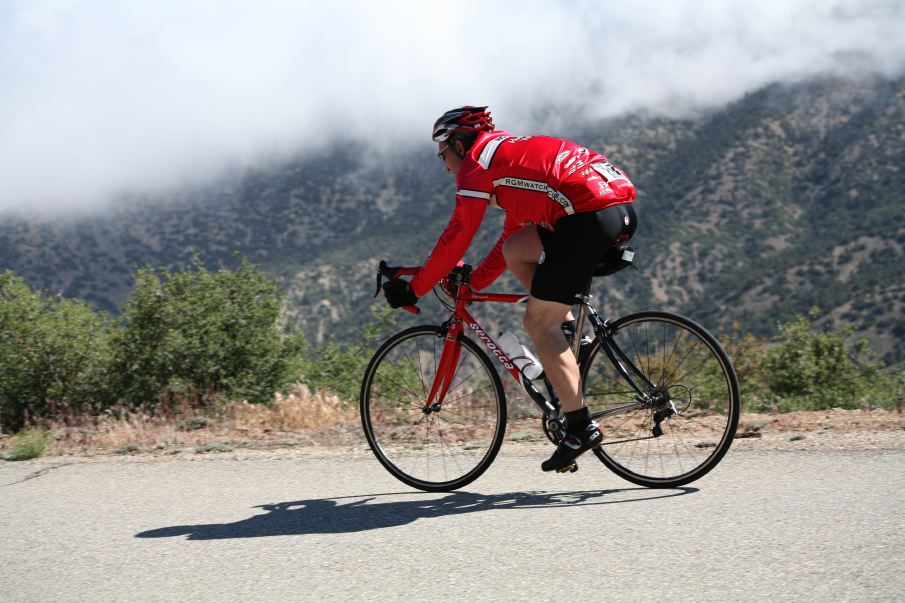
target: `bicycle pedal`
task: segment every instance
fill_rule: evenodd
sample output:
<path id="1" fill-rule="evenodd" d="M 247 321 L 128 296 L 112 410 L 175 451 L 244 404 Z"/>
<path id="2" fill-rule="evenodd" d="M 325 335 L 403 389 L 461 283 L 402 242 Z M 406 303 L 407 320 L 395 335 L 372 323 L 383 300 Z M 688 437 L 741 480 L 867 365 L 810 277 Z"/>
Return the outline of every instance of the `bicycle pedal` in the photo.
<path id="1" fill-rule="evenodd" d="M 573 462 L 572 464 L 558 469 L 555 471 L 558 473 L 573 473 L 577 471 L 578 467 L 577 463 Z"/>

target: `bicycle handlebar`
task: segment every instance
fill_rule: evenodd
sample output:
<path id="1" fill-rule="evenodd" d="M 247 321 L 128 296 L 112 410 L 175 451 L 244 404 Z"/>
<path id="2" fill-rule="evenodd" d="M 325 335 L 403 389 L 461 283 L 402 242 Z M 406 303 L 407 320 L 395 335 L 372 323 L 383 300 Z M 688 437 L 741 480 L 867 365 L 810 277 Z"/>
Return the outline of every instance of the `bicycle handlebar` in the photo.
<path id="1" fill-rule="evenodd" d="M 387 264 L 385 260 L 381 260 L 378 269 L 378 277 L 383 276 L 390 279 L 397 278 L 401 276 L 414 276 L 420 268 L 420 266 L 408 267 L 394 267 Z"/>
<path id="2" fill-rule="evenodd" d="M 397 267 L 389 266 L 385 260 L 381 260 L 378 267 L 377 278 L 377 285 L 374 297 L 377 297 L 382 289 L 383 278 L 392 279 L 398 278 L 402 276 L 411 276 L 417 273 L 420 267 Z M 420 313 L 420 308 L 416 306 L 402 306 L 401 308 L 406 311 L 415 314 Z"/>

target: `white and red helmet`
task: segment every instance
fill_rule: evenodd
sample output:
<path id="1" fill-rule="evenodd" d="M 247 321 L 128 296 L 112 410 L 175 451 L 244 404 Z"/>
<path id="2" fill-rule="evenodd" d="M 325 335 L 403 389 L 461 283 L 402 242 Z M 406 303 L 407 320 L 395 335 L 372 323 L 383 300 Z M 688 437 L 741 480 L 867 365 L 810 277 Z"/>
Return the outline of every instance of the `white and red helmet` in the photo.
<path id="1" fill-rule="evenodd" d="M 463 106 L 446 112 L 434 124 L 432 137 L 435 142 L 445 142 L 454 134 L 466 134 L 477 133 L 481 131 L 492 131 L 494 127 L 488 107 Z"/>

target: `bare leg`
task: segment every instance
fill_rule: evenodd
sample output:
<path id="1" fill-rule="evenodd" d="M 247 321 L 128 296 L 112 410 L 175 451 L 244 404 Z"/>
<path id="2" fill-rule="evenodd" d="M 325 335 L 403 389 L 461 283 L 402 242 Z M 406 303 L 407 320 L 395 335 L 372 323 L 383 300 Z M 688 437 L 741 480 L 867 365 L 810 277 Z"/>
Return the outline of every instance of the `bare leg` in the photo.
<path id="1" fill-rule="evenodd" d="M 562 409 L 566 412 L 577 410 L 585 406 L 579 387 L 579 370 L 574 356 L 561 330 L 562 322 L 573 319 L 570 305 L 537 299 L 532 297 L 529 301 L 524 320 L 524 326 L 533 342 L 547 377 L 560 399 Z M 526 289 L 530 291 L 531 283 L 543 248 L 535 226 L 530 226 L 510 237 L 503 246 L 503 252 L 509 269 Z"/>
<path id="2" fill-rule="evenodd" d="M 560 325 L 572 306 L 556 302 L 530 297 L 525 316 L 525 326 L 535 344 L 548 379 L 559 396 L 560 402 L 566 421 L 566 433 L 550 458 L 541 463 L 542 471 L 576 471 L 575 458 L 601 443 L 602 435 L 598 425 L 591 420 L 580 386 L 579 370 L 574 356 L 561 332 Z"/>
<path id="3" fill-rule="evenodd" d="M 564 412 L 572 412 L 580 409 L 586 405 L 579 386 L 579 369 L 575 358 L 559 326 L 570 314 L 571 306 L 555 302 L 530 297 L 524 320 L 524 325 L 534 344 L 546 375 L 560 399 L 561 406 Z"/>

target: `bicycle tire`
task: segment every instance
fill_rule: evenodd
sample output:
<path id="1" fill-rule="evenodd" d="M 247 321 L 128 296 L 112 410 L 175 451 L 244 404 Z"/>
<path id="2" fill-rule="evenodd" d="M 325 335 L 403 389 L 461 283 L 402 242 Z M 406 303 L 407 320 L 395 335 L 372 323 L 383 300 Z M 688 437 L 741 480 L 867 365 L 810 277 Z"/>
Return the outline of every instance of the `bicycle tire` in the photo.
<path id="1" fill-rule="evenodd" d="M 446 335 L 444 327 L 423 325 L 406 329 L 389 338 L 377 351 L 369 363 L 362 383 L 360 406 L 362 425 L 367 441 L 378 460 L 392 475 L 409 486 L 429 492 L 450 491 L 463 487 L 481 476 L 493 462 L 503 441 L 506 424 L 506 408 L 505 395 L 500 377 L 486 354 L 470 339 L 460 336 L 462 351 L 449 388 L 440 407 L 426 408 L 426 402 L 440 359 Z"/>
<path id="2" fill-rule="evenodd" d="M 673 313 L 652 311 L 628 315 L 611 324 L 612 339 L 629 360 L 622 363 L 635 375 L 644 374 L 650 384 L 643 386 L 647 395 L 662 393 L 675 405 L 676 414 L 662 419 L 660 436 L 653 436 L 656 408 L 639 409 L 599 418 L 604 436 L 603 444 L 594 451 L 599 460 L 620 477 L 638 485 L 655 488 L 672 488 L 687 484 L 704 476 L 718 464 L 730 447 L 736 432 L 740 410 L 740 396 L 737 376 L 728 356 L 715 338 L 697 322 Z M 638 397 L 604 352 L 600 341 L 596 339 L 581 369 L 582 386 L 592 417 L 607 409 L 635 401 Z"/>

